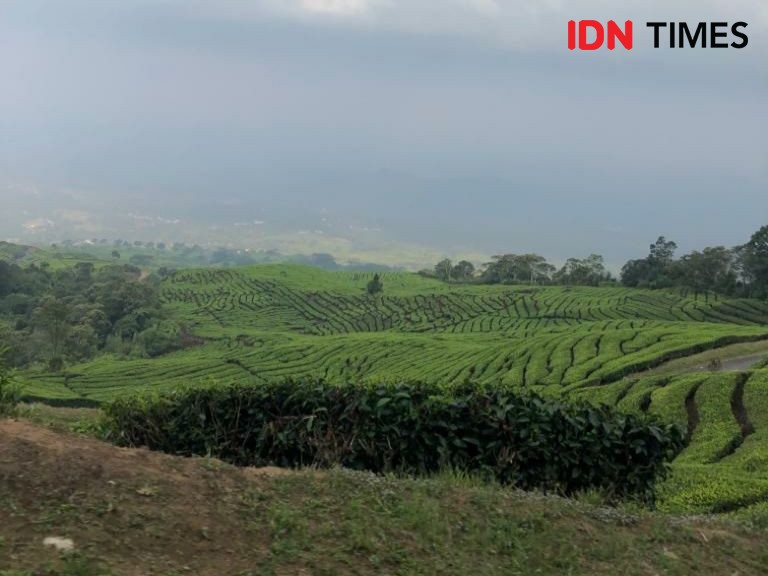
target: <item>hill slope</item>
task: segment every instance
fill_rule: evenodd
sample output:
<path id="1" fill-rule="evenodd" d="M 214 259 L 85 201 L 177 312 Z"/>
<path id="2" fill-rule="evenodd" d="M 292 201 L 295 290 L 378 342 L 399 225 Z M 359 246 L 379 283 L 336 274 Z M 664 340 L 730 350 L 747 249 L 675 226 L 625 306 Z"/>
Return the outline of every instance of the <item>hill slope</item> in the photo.
<path id="1" fill-rule="evenodd" d="M 213 460 L 177 458 L 141 450 L 124 450 L 88 438 L 58 434 L 22 421 L 0 421 L 0 543 L 0 570 L 32 570 L 62 561 L 41 542 L 51 536 L 73 539 L 76 550 L 119 576 L 184 574 L 231 576 L 242 574 L 553 574 L 703 574 L 761 574 L 768 559 L 762 532 L 751 532 L 727 522 L 684 520 L 648 514 L 639 516 L 559 499 L 515 492 L 446 477 L 428 480 L 400 480 L 339 471 L 327 472 L 236 469 Z"/>
<path id="2" fill-rule="evenodd" d="M 768 352 L 768 303 L 617 287 L 590 288 L 452 285 L 406 273 L 383 273 L 384 294 L 370 297 L 364 289 L 373 274 L 327 271 L 294 265 L 267 265 L 242 268 L 182 270 L 165 279 L 162 290 L 164 308 L 198 338 L 198 345 L 160 358 L 122 360 L 107 356 L 55 373 L 24 373 L 27 398 L 68 405 L 94 405 L 126 392 L 165 389 L 186 383 L 249 382 L 257 383 L 289 376 L 312 375 L 343 383 L 408 379 L 449 385 L 467 380 L 485 384 L 512 387 L 612 404 L 623 410 L 651 412 L 690 428 L 691 445 L 678 461 L 662 502 L 672 510 L 706 512 L 731 510 L 768 500 L 768 466 L 763 464 L 763 436 L 768 429 L 768 407 L 763 400 L 765 375 L 748 371 L 705 372 L 688 377 L 662 371 L 646 374 L 642 371 L 705 351 L 712 356 L 738 349 Z"/>
<path id="3" fill-rule="evenodd" d="M 381 380 L 406 378 L 451 383 L 468 379 L 495 384 L 528 387 L 559 394 L 577 388 L 616 381 L 624 375 L 681 356 L 735 342 L 768 338 L 768 306 L 762 302 L 689 297 L 684 295 L 620 288 L 583 288 L 508 286 L 454 286 L 406 273 L 384 273 L 384 295 L 372 297 L 364 293 L 370 274 L 334 272 L 292 265 L 267 265 L 230 270 L 214 269 L 179 271 L 163 283 L 164 306 L 207 345 L 159 359 L 116 362 L 109 358 L 71 368 L 64 374 L 38 374 L 31 376 L 29 395 L 44 398 L 105 400 L 121 391 L 209 379 L 256 382 L 285 376 L 314 375 L 340 381 Z"/>

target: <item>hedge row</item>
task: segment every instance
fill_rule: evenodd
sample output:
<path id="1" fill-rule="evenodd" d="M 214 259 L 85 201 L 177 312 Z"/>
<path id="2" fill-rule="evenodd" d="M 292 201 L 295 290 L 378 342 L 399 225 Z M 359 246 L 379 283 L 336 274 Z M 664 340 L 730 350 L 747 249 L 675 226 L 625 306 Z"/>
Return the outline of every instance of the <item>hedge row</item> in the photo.
<path id="1" fill-rule="evenodd" d="M 434 385 L 418 383 L 367 386 L 355 385 L 339 386 L 316 380 L 288 380 L 268 384 L 183 388 L 160 395 L 126 397 L 105 406 L 108 430 L 118 442 L 183 455 L 211 455 L 237 465 L 338 466 L 377 472 L 431 473 L 445 467 L 478 473 L 524 489 L 543 489 L 567 494 L 587 489 L 601 489 L 619 497 L 631 495 L 651 500 L 656 480 L 665 476 L 668 463 L 684 445 L 683 429 L 640 416 L 619 414 L 606 407 L 565 404 L 507 390 L 464 386 L 448 391 Z"/>

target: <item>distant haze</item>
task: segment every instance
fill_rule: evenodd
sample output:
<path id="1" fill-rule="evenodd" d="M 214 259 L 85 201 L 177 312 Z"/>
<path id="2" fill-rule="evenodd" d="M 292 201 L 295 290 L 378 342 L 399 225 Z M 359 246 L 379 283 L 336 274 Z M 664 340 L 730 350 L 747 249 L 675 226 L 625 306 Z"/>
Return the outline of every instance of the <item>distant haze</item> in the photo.
<path id="1" fill-rule="evenodd" d="M 494 253 L 536 251 L 555 261 L 598 251 L 613 267 L 647 252 L 647 245 L 661 233 L 676 240 L 682 250 L 743 242 L 768 219 L 768 6 L 765 0 L 208 0 L 0 0 L 0 237 L 29 242 L 97 237 L 194 242 L 309 252 L 417 266 L 443 255 L 480 259 Z M 746 21 L 750 44 L 745 50 L 652 50 L 643 24 L 647 21 Z M 636 20 L 636 50 L 579 54 L 566 50 L 566 22 L 570 19 Z"/>

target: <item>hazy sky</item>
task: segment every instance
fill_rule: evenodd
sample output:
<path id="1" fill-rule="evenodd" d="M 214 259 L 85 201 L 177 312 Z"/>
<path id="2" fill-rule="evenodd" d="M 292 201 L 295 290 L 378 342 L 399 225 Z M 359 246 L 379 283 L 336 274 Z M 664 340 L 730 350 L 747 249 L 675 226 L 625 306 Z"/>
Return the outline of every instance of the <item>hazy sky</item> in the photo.
<path id="1" fill-rule="evenodd" d="M 555 260 L 601 251 L 612 264 L 643 254 L 657 234 L 674 237 L 683 249 L 741 242 L 768 219 L 768 1 L 757 0 L 0 0 L 0 237 L 28 239 L 66 235 L 222 239 L 265 247 L 307 246 L 330 250 L 426 249 L 445 254 L 537 251 Z M 653 50 L 645 21 L 746 21 L 750 44 L 745 50 Z M 569 52 L 566 47 L 566 22 L 570 19 L 635 20 L 635 51 Z"/>

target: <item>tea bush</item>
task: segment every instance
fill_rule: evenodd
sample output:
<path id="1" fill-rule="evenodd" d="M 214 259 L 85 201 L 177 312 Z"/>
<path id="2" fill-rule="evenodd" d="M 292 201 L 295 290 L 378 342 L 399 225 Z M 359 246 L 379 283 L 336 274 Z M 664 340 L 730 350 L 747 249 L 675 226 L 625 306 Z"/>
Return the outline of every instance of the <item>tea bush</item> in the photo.
<path id="1" fill-rule="evenodd" d="M 619 414 L 608 408 L 582 404 L 570 405 L 497 387 L 461 386 L 448 390 L 437 385 L 418 383 L 367 385 L 334 385 L 321 380 L 303 379 L 252 385 L 184 387 L 162 394 L 118 398 L 105 407 L 109 432 L 116 441 L 182 455 L 211 455 L 238 465 L 334 466 L 378 472 L 429 474 L 446 467 L 476 473 L 525 489 L 541 489 L 568 494 L 595 488 L 618 497 L 631 496 L 652 500 L 655 481 L 666 476 L 667 464 L 683 446 L 685 436 L 681 427 L 656 422 L 643 416 Z"/>

